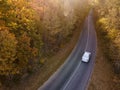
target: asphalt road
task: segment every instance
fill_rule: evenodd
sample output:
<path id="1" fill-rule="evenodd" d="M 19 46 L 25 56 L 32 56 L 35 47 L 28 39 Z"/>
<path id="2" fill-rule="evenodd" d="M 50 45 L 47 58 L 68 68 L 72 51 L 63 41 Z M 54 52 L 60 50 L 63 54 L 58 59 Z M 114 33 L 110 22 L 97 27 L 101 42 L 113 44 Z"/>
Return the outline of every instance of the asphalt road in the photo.
<path id="1" fill-rule="evenodd" d="M 96 33 L 95 30 L 93 22 L 93 11 L 91 10 L 89 14 L 84 23 L 84 26 L 80 36 L 78 42 L 72 52 L 67 59 L 63 65 L 49 78 L 49 80 L 44 83 L 38 90 L 86 90 L 88 86 L 90 78 L 94 65 L 96 53 L 97 41 Z M 89 62 L 87 63 L 81 62 L 82 56 L 85 51 L 87 51 L 91 52 L 91 57 Z"/>

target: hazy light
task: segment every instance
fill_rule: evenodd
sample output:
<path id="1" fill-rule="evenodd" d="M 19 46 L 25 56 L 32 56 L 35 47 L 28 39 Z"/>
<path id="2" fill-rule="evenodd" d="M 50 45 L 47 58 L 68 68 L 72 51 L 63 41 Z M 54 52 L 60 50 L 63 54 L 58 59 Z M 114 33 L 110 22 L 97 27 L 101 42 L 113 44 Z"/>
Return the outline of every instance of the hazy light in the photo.
<path id="1" fill-rule="evenodd" d="M 62 1 L 64 5 L 64 16 L 68 16 L 70 13 L 71 15 L 74 9 L 75 5 L 79 4 L 84 0 L 64 0 Z"/>
<path id="2" fill-rule="evenodd" d="M 67 16 L 69 15 L 73 8 L 72 2 L 75 0 L 64 0 L 64 15 Z"/>

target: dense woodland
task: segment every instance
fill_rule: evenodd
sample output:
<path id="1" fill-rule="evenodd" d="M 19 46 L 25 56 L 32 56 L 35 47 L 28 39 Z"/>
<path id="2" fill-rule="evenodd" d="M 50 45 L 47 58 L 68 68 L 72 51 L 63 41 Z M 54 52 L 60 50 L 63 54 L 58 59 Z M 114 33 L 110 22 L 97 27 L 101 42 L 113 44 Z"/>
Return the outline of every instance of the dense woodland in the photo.
<path id="1" fill-rule="evenodd" d="M 113 65 L 115 73 L 120 73 L 120 0 L 99 0 L 95 3 L 95 7 L 96 15 L 98 18 L 96 25 L 97 28 L 96 28 L 101 36 L 103 41 L 103 46 L 105 47 L 103 51 L 105 55 L 108 59 L 109 60 L 113 63 Z"/>
<path id="2" fill-rule="evenodd" d="M 104 47 L 105 47 L 103 51 L 105 55 L 113 64 L 114 70 L 117 74 L 120 73 L 120 0 L 93 0 L 92 4 L 91 5 L 91 0 L 89 6 L 88 4 L 88 0 L 81 1 L 81 4 L 76 2 L 76 3 L 71 2 L 71 5 L 67 3 L 66 4 L 64 0 L 0 0 L 0 84 L 6 84 L 5 80 L 13 81 L 16 77 L 20 79 L 25 73 L 30 73 L 37 70 L 39 68 L 46 63 L 45 57 L 46 58 L 48 58 L 54 55 L 66 45 L 70 40 L 76 29 L 79 23 L 82 27 L 82 24 L 86 16 L 88 15 L 89 8 L 90 4 L 93 8 L 95 12 L 96 22 L 96 27 L 97 31 L 101 36 L 103 39 Z M 78 1 L 80 0 L 75 0 Z"/>
<path id="3" fill-rule="evenodd" d="M 71 39 L 71 37 L 75 31 L 76 26 L 77 27 L 76 23 L 82 23 L 84 20 L 88 12 L 89 8 L 87 5 L 86 1 L 80 5 L 76 3 L 74 3 L 74 8 L 71 9 L 63 4 L 60 4 L 64 2 L 63 0 L 31 0 L 33 1 L 27 0 L 0 0 L 0 80 L 2 84 L 7 80 L 11 81 L 15 78 L 19 76 L 19 78 L 26 73 L 28 73 L 34 71 L 46 62 L 45 61 L 44 59 L 53 55 L 61 49 L 62 49 L 65 44 Z"/>
<path id="4" fill-rule="evenodd" d="M 0 77 L 1 81 L 4 81 L 5 79 L 10 80 L 15 76 L 13 75 L 20 75 L 25 72 L 31 69 L 33 64 L 31 64 L 35 62 L 34 58 L 35 59 L 38 55 L 38 51 L 40 47 L 41 49 L 42 41 L 41 36 L 39 35 L 36 25 L 34 12 L 31 8 L 28 1 L 22 0 L 0 0 L 0 42 Z M 38 45 L 39 43 L 39 47 Z"/>

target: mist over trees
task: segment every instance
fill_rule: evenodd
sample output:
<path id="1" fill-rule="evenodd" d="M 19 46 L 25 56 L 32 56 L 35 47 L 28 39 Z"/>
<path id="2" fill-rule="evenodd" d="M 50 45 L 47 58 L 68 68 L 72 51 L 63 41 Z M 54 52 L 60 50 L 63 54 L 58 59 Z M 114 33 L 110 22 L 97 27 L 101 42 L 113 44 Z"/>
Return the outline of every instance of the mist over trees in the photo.
<path id="1" fill-rule="evenodd" d="M 69 1 L 67 5 L 66 5 L 64 0 L 32 0 L 34 1 L 26 0 L 0 0 L 0 42 L 1 40 L 0 47 L 0 79 L 2 83 L 6 80 L 11 80 L 16 76 L 21 76 L 31 71 L 35 71 L 40 65 L 45 63 L 45 60 L 41 61 L 42 58 L 45 58 L 55 54 L 57 52 L 61 49 L 62 49 L 65 44 L 70 40 L 78 24 L 82 25 L 81 24 L 88 13 L 89 7 L 86 2 L 88 2 L 87 1 L 81 4 L 76 3 L 73 5 L 72 0 L 71 5 Z"/>
<path id="2" fill-rule="evenodd" d="M 42 52 L 45 53 L 51 53 L 49 52 L 53 53 L 59 50 L 63 46 L 66 41 L 67 40 L 69 39 L 73 32 L 75 27 L 75 25 L 79 17 L 80 17 L 82 18 L 78 21 L 82 21 L 84 18 L 88 10 L 88 7 L 84 7 L 88 5 L 86 4 L 85 6 L 85 2 L 83 5 L 72 4 L 69 2 L 67 2 L 67 5 L 65 4 L 67 0 L 66 1 L 60 0 L 48 0 L 46 1 L 40 1 L 39 5 L 41 6 L 44 5 L 43 9 L 42 10 L 42 15 L 39 15 L 42 17 L 38 17 L 41 19 L 43 29 L 42 32 L 42 37 L 44 45 L 43 44 Z M 39 7 L 35 7 L 34 6 L 35 10 L 38 10 L 36 9 L 41 7 Z M 48 54 L 43 54 L 46 55 Z M 71 5 L 71 8 L 70 6 Z M 78 8 L 80 9 L 77 9 Z"/>

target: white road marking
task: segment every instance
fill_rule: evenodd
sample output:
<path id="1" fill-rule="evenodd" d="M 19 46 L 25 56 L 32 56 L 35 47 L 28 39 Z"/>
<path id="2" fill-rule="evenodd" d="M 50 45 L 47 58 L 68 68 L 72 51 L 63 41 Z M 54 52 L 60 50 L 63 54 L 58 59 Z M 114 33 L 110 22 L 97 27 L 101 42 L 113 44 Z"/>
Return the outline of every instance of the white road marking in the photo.
<path id="1" fill-rule="evenodd" d="M 87 50 L 89 38 L 89 30 L 90 32 L 89 25 L 89 15 L 88 17 L 88 22 L 87 23 L 88 27 L 87 31 L 88 29 L 87 40 L 86 47 L 85 48 L 85 52 Z"/>
<path id="2" fill-rule="evenodd" d="M 79 68 L 80 67 L 82 62 L 79 63 L 79 64 L 70 78 L 65 85 L 64 88 L 60 89 L 62 90 L 66 90 L 67 87 L 77 72 Z"/>
<path id="3" fill-rule="evenodd" d="M 80 61 L 79 65 L 77 67 L 70 78 L 65 85 L 61 90 L 65 90 L 70 83 L 73 78 L 77 72 L 79 68 L 81 65 L 82 61 Z M 88 30 L 87 39 L 87 43 L 84 51 L 86 51 L 88 46 L 89 36 L 89 29 L 90 31 L 89 26 L 89 15 L 88 18 L 88 23 L 87 21 L 88 26 Z"/>

